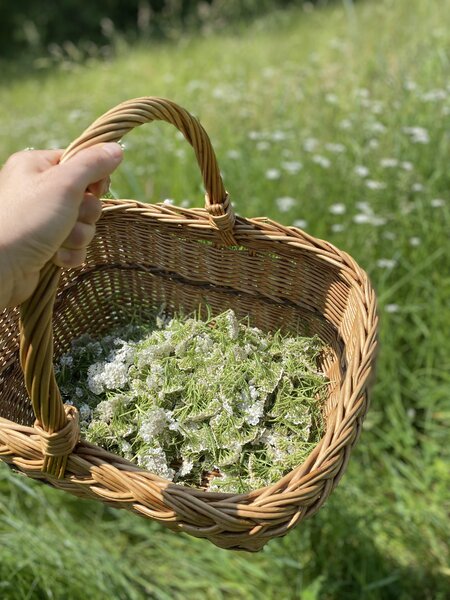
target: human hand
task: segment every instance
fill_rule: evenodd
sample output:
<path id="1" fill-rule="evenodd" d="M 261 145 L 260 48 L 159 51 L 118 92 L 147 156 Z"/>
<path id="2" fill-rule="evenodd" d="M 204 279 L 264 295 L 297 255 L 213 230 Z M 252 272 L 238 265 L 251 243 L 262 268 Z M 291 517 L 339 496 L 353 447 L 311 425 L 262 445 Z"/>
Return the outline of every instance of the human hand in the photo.
<path id="1" fill-rule="evenodd" d="M 80 266 L 86 258 L 86 250 L 95 233 L 95 224 L 101 213 L 100 195 L 107 191 L 109 174 L 119 165 L 122 159 L 122 150 L 116 142 L 94 146 L 79 152 L 66 162 L 58 164 L 63 151 L 22 151 L 11 156 L 0 172 L 0 308 L 18 305 L 28 298 L 37 286 L 40 270 L 51 259 L 56 265 L 67 268 Z"/>

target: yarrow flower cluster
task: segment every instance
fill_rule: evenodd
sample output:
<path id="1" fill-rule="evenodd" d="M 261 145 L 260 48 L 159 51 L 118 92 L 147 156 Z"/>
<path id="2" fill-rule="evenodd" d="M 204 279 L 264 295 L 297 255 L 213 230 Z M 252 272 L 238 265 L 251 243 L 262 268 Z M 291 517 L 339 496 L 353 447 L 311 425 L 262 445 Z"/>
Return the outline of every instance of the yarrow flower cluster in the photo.
<path id="1" fill-rule="evenodd" d="M 56 368 L 64 399 L 78 407 L 83 438 L 122 456 L 157 475 L 170 480 L 215 491 L 241 493 L 273 483 L 303 461 L 320 438 L 323 428 L 321 412 L 327 381 L 316 365 L 318 354 L 326 350 L 318 338 L 284 336 L 279 332 L 269 334 L 238 320 L 231 309 L 204 322 L 196 318 L 169 317 L 160 314 L 144 325 L 130 326 L 96 341 L 86 334 L 74 342 L 70 353 L 62 355 Z"/>

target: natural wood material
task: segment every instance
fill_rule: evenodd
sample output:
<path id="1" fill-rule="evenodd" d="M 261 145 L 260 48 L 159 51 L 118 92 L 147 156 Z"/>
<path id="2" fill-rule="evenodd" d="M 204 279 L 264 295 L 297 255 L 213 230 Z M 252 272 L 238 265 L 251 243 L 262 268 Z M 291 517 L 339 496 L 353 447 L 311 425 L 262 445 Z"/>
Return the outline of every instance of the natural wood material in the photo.
<path id="1" fill-rule="evenodd" d="M 124 508 L 157 521 L 174 530 L 211 540 L 220 547 L 257 551 L 272 537 L 281 536 L 321 507 L 344 473 L 368 406 L 368 387 L 374 367 L 377 330 L 376 298 L 366 274 L 349 255 L 295 227 L 287 227 L 266 218 L 242 218 L 235 215 L 222 181 L 214 152 L 204 128 L 188 112 L 166 99 L 147 97 L 126 101 L 99 118 L 66 150 L 63 160 L 94 143 L 119 140 L 134 127 L 158 119 L 174 124 L 194 148 L 206 191 L 206 208 L 186 209 L 163 204 L 149 205 L 132 200 L 105 200 L 96 236 L 89 249 L 86 263 L 78 270 L 62 270 L 49 263 L 43 270 L 37 290 L 21 307 L 0 312 L 0 457 L 16 470 L 78 496 L 98 499 L 114 507 Z M 176 485 L 142 469 L 120 457 L 79 439 L 78 415 L 73 407 L 64 406 L 54 377 L 53 360 L 69 350 L 71 341 L 84 333 L 100 335 L 138 312 L 143 317 L 162 303 L 170 310 L 194 311 L 200 304 L 218 313 L 232 307 L 238 317 L 249 316 L 253 324 L 265 330 L 277 329 L 319 336 L 331 348 L 320 364 L 330 381 L 324 413 L 327 430 L 306 461 L 275 484 L 243 495 L 209 492 Z"/>

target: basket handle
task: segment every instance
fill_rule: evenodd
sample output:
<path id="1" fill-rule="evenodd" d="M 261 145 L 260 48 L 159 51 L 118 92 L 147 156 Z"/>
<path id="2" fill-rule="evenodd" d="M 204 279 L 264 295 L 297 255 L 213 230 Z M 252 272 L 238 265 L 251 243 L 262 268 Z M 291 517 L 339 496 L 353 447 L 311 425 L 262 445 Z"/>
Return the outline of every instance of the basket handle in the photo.
<path id="1" fill-rule="evenodd" d="M 35 429 L 40 438 L 44 458 L 42 470 L 58 479 L 64 477 L 68 457 L 79 440 L 80 431 L 78 413 L 74 407 L 63 404 L 53 368 L 53 335 L 52 324 L 53 308 L 57 292 L 61 269 L 52 263 L 47 263 L 41 272 L 38 285 L 32 296 L 20 306 L 20 360 L 26 387 L 36 418 Z M 193 147 L 201 172 L 206 191 L 205 202 L 212 223 L 219 231 L 222 240 L 225 245 L 235 244 L 233 233 L 235 216 L 224 187 L 213 148 L 207 134 L 199 122 L 183 108 L 168 100 L 155 97 L 143 97 L 123 102 L 99 118 L 65 150 L 60 162 L 67 160 L 79 151 L 95 144 L 121 140 L 124 135 L 137 126 L 156 120 L 166 121 L 176 126 Z"/>
<path id="2" fill-rule="evenodd" d="M 85 130 L 83 134 L 71 143 L 62 156 L 61 162 L 68 159 L 80 150 L 98 143 L 117 142 L 127 133 L 136 127 L 156 120 L 165 121 L 174 125 L 183 134 L 185 138 L 193 147 L 202 176 L 205 188 L 205 207 L 211 218 L 212 223 L 220 232 L 223 241 L 227 245 L 236 243 L 233 236 L 235 217 L 229 198 L 224 186 L 215 154 L 208 135 L 198 120 L 182 107 L 167 99 L 156 97 L 142 97 L 123 102 L 107 112 L 95 121 Z"/>

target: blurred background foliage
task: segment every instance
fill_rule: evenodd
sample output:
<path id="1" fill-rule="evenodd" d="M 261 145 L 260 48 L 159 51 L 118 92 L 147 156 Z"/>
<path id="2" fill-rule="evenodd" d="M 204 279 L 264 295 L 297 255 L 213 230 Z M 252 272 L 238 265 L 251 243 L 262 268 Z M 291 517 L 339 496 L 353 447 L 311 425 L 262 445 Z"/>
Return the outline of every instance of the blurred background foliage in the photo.
<path id="1" fill-rule="evenodd" d="M 261 14 L 274 7 L 281 8 L 296 5 L 310 6 L 327 4 L 330 0 L 317 0 L 310 2 L 299 0 L 97 0 L 91 3 L 81 3 L 77 0 L 50 0 L 43 2 L 32 0 L 23 0 L 16 2 L 0 0 L 0 55 L 5 58 L 31 52 L 35 54 L 66 52 L 89 55 L 109 52 L 112 40 L 118 35 L 124 36 L 127 40 L 169 38 L 178 35 L 181 30 L 196 28 L 205 31 L 218 30 L 234 21 L 241 21 Z"/>

